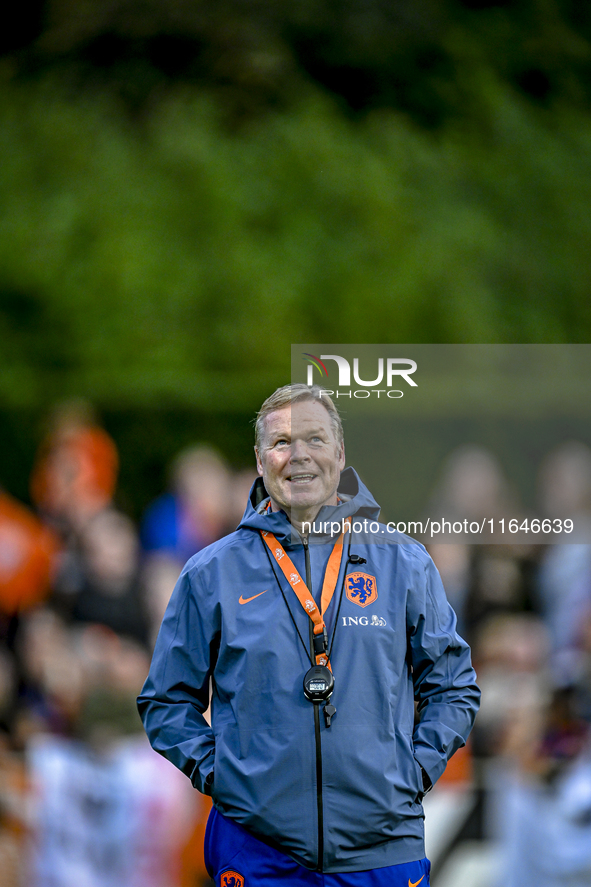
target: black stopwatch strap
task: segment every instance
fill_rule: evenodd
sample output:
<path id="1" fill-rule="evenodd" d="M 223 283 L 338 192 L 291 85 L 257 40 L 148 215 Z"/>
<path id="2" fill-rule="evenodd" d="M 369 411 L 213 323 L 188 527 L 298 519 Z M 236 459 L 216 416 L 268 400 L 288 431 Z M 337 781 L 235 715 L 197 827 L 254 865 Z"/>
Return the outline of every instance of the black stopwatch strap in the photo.
<path id="1" fill-rule="evenodd" d="M 341 606 L 342 605 L 344 588 L 347 574 L 347 569 L 351 556 L 352 533 L 350 530 L 347 553 L 347 559 L 345 563 L 339 598 L 338 606 L 333 628 L 328 655 L 329 662 L 332 654 Z"/>
<path id="2" fill-rule="evenodd" d="M 325 626 L 322 633 L 313 635 L 313 647 L 315 655 L 326 654 L 328 647 L 328 636 Z"/>

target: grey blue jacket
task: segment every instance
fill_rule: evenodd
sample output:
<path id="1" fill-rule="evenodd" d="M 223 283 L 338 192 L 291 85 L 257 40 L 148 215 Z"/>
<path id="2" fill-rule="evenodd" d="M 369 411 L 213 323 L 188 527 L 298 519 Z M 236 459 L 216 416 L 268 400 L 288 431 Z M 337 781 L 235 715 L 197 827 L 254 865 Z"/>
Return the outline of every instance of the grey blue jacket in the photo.
<path id="1" fill-rule="evenodd" d="M 213 771 L 212 797 L 217 810 L 310 869 L 331 873 L 364 870 L 417 860 L 424 856 L 421 765 L 433 784 L 443 772 L 450 756 L 467 740 L 480 700 L 467 644 L 455 632 L 456 621 L 435 566 L 422 545 L 377 523 L 379 508 L 352 468 L 341 474 L 340 505 L 322 508 L 315 523 L 353 517 L 353 530 L 346 537 L 339 581 L 325 617 L 332 643 L 331 663 L 336 681 L 332 700 L 337 710 L 328 729 L 318 708 L 304 697 L 302 680 L 311 663 L 307 645 L 310 620 L 277 565 L 272 563 L 259 530 L 271 530 L 304 578 L 307 571 L 317 601 L 334 538 L 312 533 L 309 545 L 294 541 L 291 526 L 284 512 L 265 513 L 259 502 L 266 494 L 260 478 L 255 484 L 238 530 L 196 554 L 185 566 L 175 588 L 156 643 L 150 672 L 137 703 L 152 746 L 182 770 L 200 791 L 206 791 Z M 373 587 L 363 577 L 374 581 L 372 594 L 356 594 L 356 589 Z M 210 702 L 211 685 L 211 728 L 203 716 Z"/>

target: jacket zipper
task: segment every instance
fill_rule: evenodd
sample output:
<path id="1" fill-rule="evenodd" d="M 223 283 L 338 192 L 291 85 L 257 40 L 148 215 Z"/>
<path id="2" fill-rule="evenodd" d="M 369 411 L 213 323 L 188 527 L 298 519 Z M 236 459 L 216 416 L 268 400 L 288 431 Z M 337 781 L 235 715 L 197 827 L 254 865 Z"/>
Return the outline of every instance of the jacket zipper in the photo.
<path id="1" fill-rule="evenodd" d="M 316 783 L 318 834 L 318 854 L 317 871 L 323 872 L 324 843 L 322 780 L 322 764 L 320 718 L 320 704 L 314 704 L 315 747 L 316 751 Z M 308 539 L 303 537 L 303 543 L 305 555 L 306 577 L 306 584 L 311 594 L 313 594 Z M 309 619 L 309 634 L 312 662 L 316 662 L 313 644 L 313 624 Z"/>

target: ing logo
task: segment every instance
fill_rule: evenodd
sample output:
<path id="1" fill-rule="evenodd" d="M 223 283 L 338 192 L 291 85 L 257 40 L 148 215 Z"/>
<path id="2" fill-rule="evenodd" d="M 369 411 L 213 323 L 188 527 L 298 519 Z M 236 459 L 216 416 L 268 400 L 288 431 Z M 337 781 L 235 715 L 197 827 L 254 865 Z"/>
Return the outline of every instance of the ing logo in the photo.
<path id="1" fill-rule="evenodd" d="M 378 598 L 376 577 L 362 572 L 355 572 L 348 575 L 346 579 L 346 596 L 352 602 L 363 608 L 375 602 Z"/>
<path id="2" fill-rule="evenodd" d="M 220 887 L 244 887 L 245 882 L 244 877 L 235 871 L 229 870 L 221 874 Z"/>

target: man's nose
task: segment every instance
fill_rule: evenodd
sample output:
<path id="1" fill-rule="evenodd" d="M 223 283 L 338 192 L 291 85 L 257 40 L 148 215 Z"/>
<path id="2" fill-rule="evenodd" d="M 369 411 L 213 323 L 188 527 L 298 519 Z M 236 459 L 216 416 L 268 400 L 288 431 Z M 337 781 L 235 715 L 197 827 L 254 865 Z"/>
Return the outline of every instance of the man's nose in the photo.
<path id="1" fill-rule="evenodd" d="M 298 462 L 306 460 L 310 458 L 305 442 L 301 440 L 294 440 L 291 444 L 291 455 L 290 457 L 291 461 L 298 461 Z"/>

